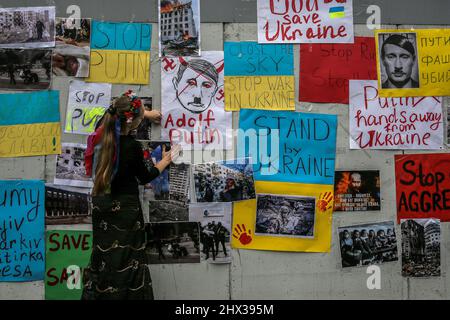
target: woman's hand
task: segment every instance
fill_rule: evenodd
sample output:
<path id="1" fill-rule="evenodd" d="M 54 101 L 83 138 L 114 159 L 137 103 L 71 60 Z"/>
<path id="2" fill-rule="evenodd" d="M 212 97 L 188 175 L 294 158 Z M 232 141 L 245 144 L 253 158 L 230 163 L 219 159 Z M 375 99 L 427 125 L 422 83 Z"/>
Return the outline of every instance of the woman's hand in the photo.
<path id="1" fill-rule="evenodd" d="M 166 146 L 162 144 L 162 160 L 158 162 L 155 166 L 160 172 L 161 173 L 175 160 L 178 158 L 181 149 L 179 145 L 172 146 L 171 150 L 167 151 L 166 150 Z"/>
<path id="2" fill-rule="evenodd" d="M 161 123 L 162 115 L 160 111 L 155 110 L 149 111 L 150 110 L 145 110 L 144 115 L 144 117 L 148 119 L 152 122 L 156 124 L 160 124 Z"/>

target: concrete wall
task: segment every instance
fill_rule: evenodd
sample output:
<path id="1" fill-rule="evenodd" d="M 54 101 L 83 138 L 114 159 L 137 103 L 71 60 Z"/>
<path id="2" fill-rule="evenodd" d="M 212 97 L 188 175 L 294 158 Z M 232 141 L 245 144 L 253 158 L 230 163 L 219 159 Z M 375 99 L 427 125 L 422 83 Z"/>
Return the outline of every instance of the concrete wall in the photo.
<path id="1" fill-rule="evenodd" d="M 343 270 L 340 266 L 340 258 L 336 227 L 355 224 L 396 219 L 395 198 L 394 155 L 402 152 L 384 151 L 365 151 L 349 150 L 348 132 L 348 106 L 337 104 L 313 104 L 296 102 L 296 111 L 335 114 L 339 117 L 336 170 L 349 169 L 377 169 L 381 172 L 382 204 L 382 212 L 352 213 L 335 213 L 333 219 L 333 230 L 332 249 L 330 254 L 291 253 L 242 250 L 233 250 L 233 263 L 229 265 L 211 265 L 206 263 L 177 265 L 152 265 L 151 270 L 156 299 L 365 299 L 450 299 L 449 262 L 450 232 L 448 223 L 442 225 L 442 276 L 435 279 L 410 279 L 402 278 L 400 261 L 381 265 L 381 290 L 368 290 L 366 284 L 368 276 L 365 268 L 350 268 Z M 55 172 L 55 156 L 8 159 L 0 159 L 0 179 L 44 179 L 52 182 Z M 202 23 L 202 50 L 223 50 L 223 41 L 257 40 L 256 23 L 218 23 Z M 159 109 L 161 100 L 160 93 L 160 65 L 158 57 L 157 28 L 155 23 L 153 30 L 151 81 L 150 86 L 113 86 L 113 96 L 131 87 L 141 96 L 153 96 L 155 109 Z M 0 283 L 0 299 L 44 299 L 44 282 L 34 282 L 20 284 Z M 61 122 L 65 117 L 69 79 L 59 78 L 53 84 L 53 89 L 60 90 Z M 85 137 L 63 134 L 63 142 L 85 143 Z M 356 35 L 370 36 L 374 33 L 364 25 L 355 25 Z M 298 86 L 299 63 L 298 58 L 298 46 L 295 46 L 295 72 Z M 383 27 L 402 28 L 410 28 L 412 25 L 383 25 Z M 233 128 L 238 126 L 238 112 L 233 117 Z M 91 226 L 68 227 L 74 229 L 88 230 Z M 444 109 L 450 104 L 449 98 L 445 98 Z M 158 127 L 152 134 L 156 137 L 160 135 Z M 40 1 L 21 1 L 27 4 L 35 4 Z M 91 16 L 87 10 L 83 16 Z M 400 235 L 399 225 L 396 233 Z M 448 148 L 441 152 L 450 152 Z M 3 1 L 5 7 L 8 1 Z"/>

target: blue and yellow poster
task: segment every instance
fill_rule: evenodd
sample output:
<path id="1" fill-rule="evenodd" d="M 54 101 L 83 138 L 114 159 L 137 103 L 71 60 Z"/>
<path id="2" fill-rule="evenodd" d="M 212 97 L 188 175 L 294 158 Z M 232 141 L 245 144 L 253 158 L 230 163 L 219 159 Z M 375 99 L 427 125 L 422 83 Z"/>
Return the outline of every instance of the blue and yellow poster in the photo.
<path id="1" fill-rule="evenodd" d="M 126 84 L 149 84 L 150 66 L 150 51 L 151 43 L 152 25 L 148 23 L 125 23 L 93 21 L 92 28 L 91 48 L 90 71 L 90 76 L 85 80 L 91 82 Z"/>
<path id="2" fill-rule="evenodd" d="M 0 282 L 22 282 L 44 280 L 45 262 L 45 239 L 44 234 L 45 230 L 44 223 L 45 207 L 44 203 L 45 199 L 45 189 L 43 181 L 29 180 L 14 181 L 0 181 Z"/>
<path id="3" fill-rule="evenodd" d="M 225 111 L 238 111 L 242 108 L 270 110 L 295 110 L 295 90 L 293 45 L 287 44 L 274 44 L 266 45 L 255 42 L 225 42 L 224 46 L 225 62 Z"/>
<path id="4" fill-rule="evenodd" d="M 254 165 L 254 174 L 257 199 L 234 203 L 232 244 L 233 248 L 263 250 L 303 252 L 329 252 L 331 245 L 331 234 L 333 202 L 337 121 L 337 116 L 333 115 L 274 111 L 240 110 L 240 130 L 238 136 L 238 157 L 251 157 Z"/>
<path id="5" fill-rule="evenodd" d="M 40 92 L 13 94 L 0 94 L 0 157 L 11 157 L 34 156 L 57 154 L 61 154 L 61 130 L 59 104 L 59 91 L 42 91 Z"/>

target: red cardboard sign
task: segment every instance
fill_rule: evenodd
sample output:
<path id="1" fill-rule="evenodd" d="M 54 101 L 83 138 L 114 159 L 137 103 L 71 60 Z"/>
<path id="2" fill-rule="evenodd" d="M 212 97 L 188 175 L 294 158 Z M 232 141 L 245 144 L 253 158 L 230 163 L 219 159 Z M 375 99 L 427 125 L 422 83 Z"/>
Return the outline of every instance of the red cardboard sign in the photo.
<path id="1" fill-rule="evenodd" d="M 300 72 L 299 101 L 307 102 L 328 103 L 338 103 L 349 104 L 349 80 L 377 80 L 376 58 L 375 41 L 373 37 L 355 37 L 355 44 L 300 44 Z"/>
<path id="2" fill-rule="evenodd" d="M 415 218 L 435 218 L 439 219 L 443 222 L 450 221 L 450 154 L 430 154 L 396 155 L 395 158 L 396 187 L 397 201 L 397 220 Z"/>

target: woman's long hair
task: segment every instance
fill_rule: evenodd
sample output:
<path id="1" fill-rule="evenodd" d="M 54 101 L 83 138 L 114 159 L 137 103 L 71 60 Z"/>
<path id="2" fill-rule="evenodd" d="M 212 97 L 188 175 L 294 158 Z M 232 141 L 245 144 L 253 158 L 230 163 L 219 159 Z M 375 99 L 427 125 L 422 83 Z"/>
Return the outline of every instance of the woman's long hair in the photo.
<path id="1" fill-rule="evenodd" d="M 122 132 L 127 128 L 126 118 L 124 117 L 124 113 L 130 110 L 130 98 L 126 96 L 122 96 L 114 101 L 113 106 L 106 112 L 102 122 L 103 130 L 101 140 L 101 146 L 95 170 L 94 186 L 92 192 L 93 196 L 104 194 L 110 185 L 114 169 L 115 163 L 118 159 L 118 152 L 116 155 L 116 148 L 118 148 L 119 141 L 116 141 L 117 131 L 117 121 L 120 121 L 120 131 Z"/>

